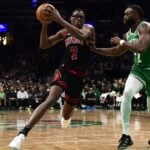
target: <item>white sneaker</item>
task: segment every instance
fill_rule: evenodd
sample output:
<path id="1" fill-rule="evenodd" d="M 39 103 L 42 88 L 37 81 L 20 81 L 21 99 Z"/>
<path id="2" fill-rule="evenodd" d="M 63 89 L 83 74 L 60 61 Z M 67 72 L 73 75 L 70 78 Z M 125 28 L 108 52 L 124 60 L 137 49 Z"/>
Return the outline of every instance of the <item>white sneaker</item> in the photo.
<path id="1" fill-rule="evenodd" d="M 61 127 L 64 128 L 68 128 L 71 122 L 71 118 L 67 120 L 65 120 L 62 116 L 61 121 Z"/>
<path id="2" fill-rule="evenodd" d="M 21 145 L 22 143 L 25 139 L 25 135 L 24 134 L 20 134 L 17 136 L 10 142 L 9 147 L 13 149 L 11 150 L 20 150 Z"/>

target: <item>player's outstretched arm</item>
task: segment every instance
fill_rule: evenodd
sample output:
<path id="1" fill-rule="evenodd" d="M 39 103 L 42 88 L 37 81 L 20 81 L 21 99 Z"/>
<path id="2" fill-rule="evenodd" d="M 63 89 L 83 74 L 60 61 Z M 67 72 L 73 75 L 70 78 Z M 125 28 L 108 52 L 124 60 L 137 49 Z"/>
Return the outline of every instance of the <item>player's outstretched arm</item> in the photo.
<path id="1" fill-rule="evenodd" d="M 106 48 L 102 48 L 94 47 L 92 45 L 91 49 L 93 52 L 101 55 L 109 56 L 113 57 L 114 56 L 119 56 L 123 54 L 128 50 L 124 48 L 123 47 L 119 45 L 115 47 Z"/>
<path id="2" fill-rule="evenodd" d="M 139 39 L 138 41 L 134 43 L 130 43 L 126 41 L 119 38 L 120 37 L 115 37 L 111 38 L 111 42 L 115 44 L 117 44 L 121 43 L 122 47 L 126 48 L 127 49 L 132 52 L 141 53 L 149 46 L 150 42 L 150 25 L 146 23 L 144 23 L 139 29 L 139 34 L 140 32 Z"/>

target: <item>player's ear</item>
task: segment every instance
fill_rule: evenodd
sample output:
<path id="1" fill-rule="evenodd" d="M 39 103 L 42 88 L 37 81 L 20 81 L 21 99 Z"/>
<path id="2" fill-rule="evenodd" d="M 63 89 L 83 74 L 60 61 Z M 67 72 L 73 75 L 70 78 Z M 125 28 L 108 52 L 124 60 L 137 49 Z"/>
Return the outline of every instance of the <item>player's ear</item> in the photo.
<path id="1" fill-rule="evenodd" d="M 70 16 L 70 20 L 72 23 L 72 16 Z"/>

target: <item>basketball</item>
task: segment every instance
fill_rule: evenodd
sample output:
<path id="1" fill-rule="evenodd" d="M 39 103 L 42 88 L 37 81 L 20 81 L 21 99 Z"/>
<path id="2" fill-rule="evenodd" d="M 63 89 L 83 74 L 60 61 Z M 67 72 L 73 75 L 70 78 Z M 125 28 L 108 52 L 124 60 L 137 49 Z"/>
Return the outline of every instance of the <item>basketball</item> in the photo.
<path id="1" fill-rule="evenodd" d="M 52 22 L 52 21 L 49 16 L 48 16 L 44 13 L 43 12 L 44 9 L 53 10 L 56 8 L 51 4 L 47 3 L 43 3 L 45 4 L 41 4 L 36 10 L 36 16 L 38 20 L 42 23 L 46 23 L 47 24 Z"/>

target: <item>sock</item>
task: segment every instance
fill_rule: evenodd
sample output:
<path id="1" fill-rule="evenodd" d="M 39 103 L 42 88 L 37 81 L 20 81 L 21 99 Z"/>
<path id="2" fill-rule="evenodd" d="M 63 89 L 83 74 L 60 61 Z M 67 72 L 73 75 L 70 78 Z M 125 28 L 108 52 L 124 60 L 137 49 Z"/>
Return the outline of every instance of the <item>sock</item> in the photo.
<path id="1" fill-rule="evenodd" d="M 26 137 L 27 135 L 31 129 L 32 128 L 30 128 L 26 126 L 19 132 L 18 136 L 20 134 L 24 134 Z"/>

